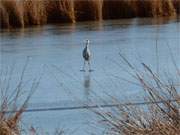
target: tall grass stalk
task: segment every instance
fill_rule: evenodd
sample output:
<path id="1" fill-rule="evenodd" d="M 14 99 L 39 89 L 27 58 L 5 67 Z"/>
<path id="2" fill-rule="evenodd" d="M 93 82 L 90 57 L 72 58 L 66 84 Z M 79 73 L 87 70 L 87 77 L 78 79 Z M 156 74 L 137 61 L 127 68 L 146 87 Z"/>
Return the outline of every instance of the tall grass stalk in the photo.
<path id="1" fill-rule="evenodd" d="M 152 104 L 146 104 L 138 106 L 134 106 L 133 104 L 128 106 L 124 105 L 120 105 L 112 110 L 107 112 L 104 110 L 100 111 L 96 111 L 96 114 L 101 117 L 102 121 L 108 128 L 107 134 L 110 135 L 179 135 L 180 131 L 180 102 L 179 85 L 176 85 L 172 79 L 167 78 L 167 80 L 163 79 L 147 65 L 145 63 L 141 63 L 143 68 L 141 71 L 137 70 L 124 56 L 120 54 L 122 59 L 133 72 L 134 73 L 130 75 L 137 80 L 139 84 L 143 89 L 145 94 L 144 102 L 148 102 Z M 115 99 L 116 103 L 118 101 Z M 176 75 L 179 76 L 179 74 Z"/>
<path id="2" fill-rule="evenodd" d="M 21 117 L 26 108 L 27 108 L 28 102 L 30 99 L 32 95 L 37 88 L 39 84 L 40 80 L 39 79 L 35 79 L 33 80 L 29 89 L 29 93 L 28 95 L 24 94 L 25 90 L 24 89 L 26 85 L 27 82 L 25 80 L 25 74 L 27 66 L 28 63 L 26 63 L 22 71 L 17 83 L 15 85 L 11 85 L 17 80 L 14 77 L 14 67 L 9 67 L 5 69 L 1 69 L 0 76 L 0 121 L 0 135 L 20 135 L 21 133 L 20 123 Z"/>

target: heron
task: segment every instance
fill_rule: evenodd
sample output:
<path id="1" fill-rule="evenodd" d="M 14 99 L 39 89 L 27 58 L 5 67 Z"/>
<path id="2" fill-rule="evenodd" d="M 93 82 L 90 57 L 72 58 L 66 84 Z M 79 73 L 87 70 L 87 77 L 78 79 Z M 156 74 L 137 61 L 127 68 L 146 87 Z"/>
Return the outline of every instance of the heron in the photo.
<path id="1" fill-rule="evenodd" d="M 88 40 L 86 40 L 86 45 L 84 49 L 83 48 L 83 53 L 82 53 L 84 60 L 83 71 L 85 71 L 86 62 L 88 64 L 89 70 L 90 72 L 91 70 L 90 61 L 91 53 L 89 47 L 89 45 L 90 41 Z"/>

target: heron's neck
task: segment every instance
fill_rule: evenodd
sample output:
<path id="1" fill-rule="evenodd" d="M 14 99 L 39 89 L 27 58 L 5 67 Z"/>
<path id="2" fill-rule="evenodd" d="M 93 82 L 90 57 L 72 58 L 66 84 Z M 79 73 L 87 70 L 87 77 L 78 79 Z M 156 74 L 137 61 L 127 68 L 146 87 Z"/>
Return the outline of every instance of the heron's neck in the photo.
<path id="1" fill-rule="evenodd" d="M 89 48 L 89 44 L 86 44 L 86 48 Z"/>

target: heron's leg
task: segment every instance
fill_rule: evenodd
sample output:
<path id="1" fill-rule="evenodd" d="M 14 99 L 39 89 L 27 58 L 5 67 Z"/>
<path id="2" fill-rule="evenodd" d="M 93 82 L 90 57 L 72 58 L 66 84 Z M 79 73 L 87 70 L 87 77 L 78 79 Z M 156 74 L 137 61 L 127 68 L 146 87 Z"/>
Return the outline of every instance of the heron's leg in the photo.
<path id="1" fill-rule="evenodd" d="M 89 71 L 91 71 L 91 68 L 90 61 L 88 61 Z"/>
<path id="2" fill-rule="evenodd" d="M 84 59 L 83 70 L 84 72 L 85 70 L 85 61 Z"/>

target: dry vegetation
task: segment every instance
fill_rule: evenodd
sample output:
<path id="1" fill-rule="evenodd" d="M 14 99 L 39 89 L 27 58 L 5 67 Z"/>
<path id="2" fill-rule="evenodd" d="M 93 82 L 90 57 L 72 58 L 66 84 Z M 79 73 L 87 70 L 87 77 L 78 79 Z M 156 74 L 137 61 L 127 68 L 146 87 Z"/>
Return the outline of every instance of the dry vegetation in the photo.
<path id="1" fill-rule="evenodd" d="M 0 76 L 0 93 L 1 91 L 0 98 L 0 135 L 20 135 L 21 133 L 20 123 L 21 117 L 27 106 L 29 100 L 34 91 L 37 87 L 39 83 L 39 80 L 35 79 L 34 82 L 33 80 L 31 86 L 28 91 L 30 91 L 29 94 L 25 94 L 24 88 L 25 88 L 27 82 L 24 79 L 25 72 L 26 68 L 27 65 L 25 65 L 17 83 L 15 83 L 17 84 L 12 86 L 14 80 L 13 79 L 13 75 L 14 69 L 12 68 L 7 68 L 4 70 L 1 69 Z"/>
<path id="2" fill-rule="evenodd" d="M 142 17 L 168 16 L 173 16 L 179 13 L 180 1 L 178 0 L 121 0 L 0 0 L 0 28 L 21 27 L 25 27 L 31 25 L 40 25 L 50 23 L 68 22 L 72 22 L 88 20 L 116 19 L 119 18 Z"/>
<path id="3" fill-rule="evenodd" d="M 180 135 L 180 103 L 179 86 L 172 81 L 173 79 L 168 78 L 167 75 L 164 80 L 149 68 L 146 64 L 142 63 L 143 71 L 138 70 L 132 65 L 122 56 L 123 60 L 127 63 L 128 67 L 132 70 L 134 74 L 129 73 L 139 82 L 139 84 L 143 89 L 145 93 L 144 104 L 137 105 L 137 106 L 132 103 L 127 104 L 129 105 L 120 105 L 108 112 L 104 110 L 96 112 L 101 118 L 103 122 L 108 128 L 107 134 L 110 135 Z M 179 72 L 178 68 L 176 68 L 178 74 Z M 116 98 L 115 100 L 116 104 L 117 102 Z M 176 76 L 179 77 L 179 74 Z"/>

